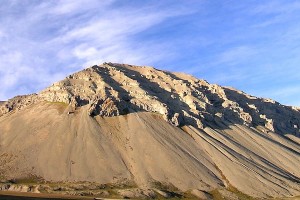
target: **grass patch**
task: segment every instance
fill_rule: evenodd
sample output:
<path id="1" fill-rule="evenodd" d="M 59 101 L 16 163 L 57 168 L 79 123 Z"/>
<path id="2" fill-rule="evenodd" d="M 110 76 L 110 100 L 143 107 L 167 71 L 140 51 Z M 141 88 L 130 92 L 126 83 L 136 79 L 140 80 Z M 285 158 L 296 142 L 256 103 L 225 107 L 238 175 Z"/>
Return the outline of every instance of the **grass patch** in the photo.
<path id="1" fill-rule="evenodd" d="M 219 189 L 214 189 L 216 190 L 213 190 L 209 192 L 213 197 L 214 200 L 224 200 L 225 199 L 218 190 Z"/>
<path id="2" fill-rule="evenodd" d="M 55 106 L 59 113 L 60 114 L 62 114 L 65 110 L 69 104 L 68 104 L 64 102 L 53 102 L 47 101 L 48 104 L 53 105 Z"/>
<path id="3" fill-rule="evenodd" d="M 222 178 L 226 183 L 227 185 L 226 189 L 230 192 L 231 192 L 237 196 L 240 200 L 254 200 L 256 199 L 238 190 L 237 188 L 230 184 L 229 180 L 226 177 L 221 170 L 222 169 L 219 169 L 217 165 L 214 165 L 215 167 L 219 172 Z M 224 198 L 220 192 L 216 189 L 217 190 L 213 190 L 211 194 L 214 196 L 214 199 L 224 199 Z"/>
<path id="4" fill-rule="evenodd" d="M 30 176 L 22 178 L 15 179 L 11 179 L 7 181 L 10 183 L 15 184 L 22 184 L 26 185 L 33 184 L 38 184 L 45 183 L 45 180 L 42 178 L 34 175 L 30 175 Z"/>
<path id="5" fill-rule="evenodd" d="M 229 185 L 227 189 L 229 189 L 227 190 L 235 194 L 240 198 L 238 199 L 245 200 L 254 200 L 256 199 L 252 197 L 244 193 L 243 193 L 236 188 L 231 185 Z"/>
<path id="6" fill-rule="evenodd" d="M 152 187 L 160 190 L 173 191 L 180 191 L 178 188 L 171 184 L 158 182 L 156 181 L 155 181 L 151 183 Z"/>
<path id="7" fill-rule="evenodd" d="M 48 103 L 56 105 L 68 106 L 70 104 L 63 102 L 55 102 L 47 101 Z"/>
<path id="8" fill-rule="evenodd" d="M 4 175 L 0 175 L 0 183 L 6 183 L 7 181 L 6 177 Z"/>
<path id="9" fill-rule="evenodd" d="M 137 188 L 136 184 L 132 182 L 126 181 L 125 181 L 118 183 L 110 183 L 102 184 L 90 182 L 86 182 L 82 181 L 84 182 L 46 182 L 43 184 L 41 184 L 39 188 L 40 192 L 45 193 L 62 194 L 78 196 L 92 197 L 113 198 L 121 198 L 117 191 L 119 190 L 128 189 L 132 189 Z"/>

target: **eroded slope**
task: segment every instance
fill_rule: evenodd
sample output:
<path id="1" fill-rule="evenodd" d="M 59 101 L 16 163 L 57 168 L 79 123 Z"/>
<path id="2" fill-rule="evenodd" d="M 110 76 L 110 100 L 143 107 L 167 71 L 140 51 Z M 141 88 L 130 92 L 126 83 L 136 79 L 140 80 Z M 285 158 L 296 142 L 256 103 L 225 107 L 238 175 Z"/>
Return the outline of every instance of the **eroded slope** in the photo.
<path id="1" fill-rule="evenodd" d="M 87 181 L 91 182 L 136 185 L 141 188 L 155 188 L 158 184 L 169 184 L 183 191 L 199 190 L 211 191 L 217 188 L 234 188 L 242 192 L 255 197 L 300 195 L 300 176 L 298 168 L 300 164 L 299 130 L 300 114 L 298 109 L 282 105 L 272 100 L 257 98 L 236 90 L 211 84 L 188 75 L 157 70 L 153 68 L 107 63 L 99 66 L 95 66 L 74 74 L 36 94 L 16 97 L 0 105 L 0 177 L 8 179 L 34 175 L 49 181 Z"/>

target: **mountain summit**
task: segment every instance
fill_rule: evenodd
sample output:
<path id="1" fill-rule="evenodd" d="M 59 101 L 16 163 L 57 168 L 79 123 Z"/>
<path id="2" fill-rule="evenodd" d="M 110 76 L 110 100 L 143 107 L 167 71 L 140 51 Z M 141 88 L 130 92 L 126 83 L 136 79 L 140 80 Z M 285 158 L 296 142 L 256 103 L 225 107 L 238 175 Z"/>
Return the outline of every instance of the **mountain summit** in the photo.
<path id="1" fill-rule="evenodd" d="M 194 195 L 203 198 L 213 194 L 212 191 L 219 191 L 226 196 L 226 192 L 237 195 L 234 191 L 254 197 L 276 197 L 300 195 L 300 130 L 300 112 L 298 108 L 281 105 L 273 100 L 254 97 L 232 88 L 215 85 L 186 74 L 163 71 L 154 68 L 112 63 L 105 63 L 98 66 L 93 66 L 69 76 L 36 94 L 18 96 L 0 104 L 0 176 L 3 180 L 20 179 L 33 176 L 51 182 L 94 182 L 99 184 L 130 185 L 143 192 L 137 193 L 149 197 L 145 194 L 146 190 L 162 196 L 162 186 L 171 186 L 182 192 L 192 191 Z"/>
<path id="2" fill-rule="evenodd" d="M 56 83 L 37 94 L 27 96 L 17 97 L 1 106 L 1 111 L 0 116 L 13 110 L 19 110 L 24 107 L 33 103 L 46 101 L 51 102 L 61 102 L 70 105 L 70 112 L 75 111 L 81 107 L 88 108 L 89 116 L 105 116 L 109 117 L 123 115 L 130 113 L 141 112 L 150 112 L 161 114 L 165 120 L 176 126 L 191 125 L 202 129 L 207 126 L 213 126 L 217 124 L 221 121 L 226 123 L 241 124 L 253 127 L 259 126 L 263 126 L 282 135 L 289 134 L 300 136 L 300 114 L 298 109 L 294 107 L 284 106 L 272 100 L 253 97 L 242 92 L 234 89 L 213 84 L 210 84 L 204 80 L 200 80 L 190 75 L 179 73 L 173 73 L 155 69 L 152 67 L 141 67 L 123 64 L 105 63 L 102 65 L 94 66 L 69 76 L 65 79 Z"/>

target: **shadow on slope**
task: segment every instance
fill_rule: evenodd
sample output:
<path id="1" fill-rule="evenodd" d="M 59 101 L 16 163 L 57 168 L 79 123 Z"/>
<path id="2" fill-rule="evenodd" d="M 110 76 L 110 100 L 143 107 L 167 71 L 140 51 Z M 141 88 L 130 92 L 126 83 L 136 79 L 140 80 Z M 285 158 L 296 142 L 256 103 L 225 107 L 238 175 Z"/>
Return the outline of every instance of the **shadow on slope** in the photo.
<path id="1" fill-rule="evenodd" d="M 268 102 L 263 99 L 259 98 L 248 98 L 246 95 L 229 88 L 223 88 L 226 94 L 227 98 L 233 101 L 238 103 L 243 109 L 243 110 L 251 115 L 253 120 L 253 126 L 262 125 L 264 126 L 266 124 L 266 120 L 261 117 L 263 115 L 268 119 L 272 120 L 273 127 L 275 132 L 283 135 L 289 133 L 291 133 L 299 137 L 300 135 L 299 129 L 300 127 L 300 112 L 295 110 L 291 107 L 282 105 L 277 102 Z M 254 105 L 255 107 L 249 105 Z"/>
<path id="2" fill-rule="evenodd" d="M 101 68 L 101 69 L 97 66 L 93 67 L 98 75 L 102 77 L 105 83 L 106 83 L 112 86 L 118 93 L 118 97 L 120 100 L 115 99 L 112 94 L 111 96 L 108 88 L 105 88 L 105 92 L 108 97 L 112 98 L 112 100 L 116 105 L 119 111 L 119 115 L 124 115 L 135 112 L 139 112 L 144 111 L 143 109 L 130 102 L 132 98 L 129 93 L 124 89 L 120 86 L 122 85 L 116 81 L 110 76 L 109 71 L 107 68 Z M 91 116 L 94 116 L 99 115 L 103 101 L 100 100 L 92 111 Z M 116 112 L 115 115 L 117 115 Z"/>
<path id="3" fill-rule="evenodd" d="M 235 124 L 243 124 L 243 121 L 239 118 L 238 114 L 227 108 L 222 107 L 223 100 L 216 94 L 209 91 L 207 87 L 203 86 L 203 88 L 195 88 L 199 90 L 205 91 L 205 95 L 207 95 L 211 103 L 212 104 L 207 104 L 206 111 L 202 113 L 203 117 L 200 116 L 192 112 L 188 104 L 182 101 L 178 93 L 174 92 L 170 92 L 161 87 L 158 83 L 152 81 L 145 77 L 140 73 L 136 71 L 117 65 L 111 65 L 121 71 L 128 77 L 140 83 L 140 87 L 150 95 L 157 97 L 158 101 L 168 106 L 168 118 L 171 119 L 177 112 L 179 115 L 178 120 L 180 125 L 178 126 L 191 125 L 198 128 L 198 122 L 194 119 L 199 119 L 204 125 L 206 120 L 208 124 L 209 123 L 215 123 L 215 119 L 219 118 L 213 115 L 219 112 L 223 112 L 225 117 L 230 123 Z M 163 71 L 161 71 L 172 78 L 176 80 L 180 80 L 187 84 L 191 84 L 187 81 L 179 78 L 173 74 Z M 137 112 L 142 110 L 137 109 L 133 109 L 132 112 L 136 111 Z M 125 92 L 122 88 L 118 87 L 118 90 Z M 225 129 L 229 124 L 223 124 Z M 190 116 L 192 117 L 187 117 L 187 115 Z M 107 78 L 111 79 L 109 76 Z M 231 119 L 231 121 L 228 120 Z"/>

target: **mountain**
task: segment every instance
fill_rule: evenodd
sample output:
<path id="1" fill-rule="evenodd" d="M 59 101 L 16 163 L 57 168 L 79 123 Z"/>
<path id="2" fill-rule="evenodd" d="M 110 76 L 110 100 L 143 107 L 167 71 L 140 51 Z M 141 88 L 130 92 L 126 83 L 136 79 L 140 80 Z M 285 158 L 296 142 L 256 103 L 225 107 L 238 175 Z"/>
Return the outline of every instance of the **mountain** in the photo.
<path id="1" fill-rule="evenodd" d="M 154 68 L 112 63 L 105 63 L 98 66 L 93 66 L 69 76 L 36 94 L 14 97 L 0 105 L 0 176 L 2 180 L 42 180 L 46 183 L 83 183 L 108 184 L 112 187 L 123 187 L 118 192 L 121 196 L 127 186 L 126 195 L 134 190 L 132 197 L 149 197 L 149 191 L 156 195 L 191 193 L 202 198 L 215 197 L 216 193 L 231 199 L 242 195 L 254 197 L 287 197 L 300 195 L 300 112 L 299 108 L 282 105 L 273 100 L 254 97 L 232 88 L 215 85 L 186 74 L 163 71 Z"/>

